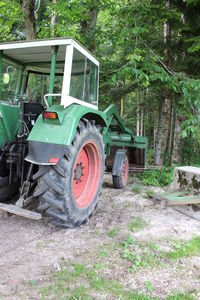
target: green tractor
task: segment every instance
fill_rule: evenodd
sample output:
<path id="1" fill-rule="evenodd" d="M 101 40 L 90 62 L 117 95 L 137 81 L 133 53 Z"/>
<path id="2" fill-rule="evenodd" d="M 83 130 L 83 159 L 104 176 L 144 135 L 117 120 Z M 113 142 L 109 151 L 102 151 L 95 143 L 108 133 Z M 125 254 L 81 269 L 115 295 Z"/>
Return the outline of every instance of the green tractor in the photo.
<path id="1" fill-rule="evenodd" d="M 144 168 L 147 145 L 147 139 L 143 137 L 136 137 L 125 125 L 114 105 L 109 106 L 104 112 L 98 110 L 98 98 L 99 64 L 93 55 L 73 39 L 62 38 L 64 39 L 55 39 L 6 43 L 0 45 L 0 171 L 0 210 L 35 219 L 39 219 L 42 214 L 48 216 L 58 225 L 65 227 L 75 227 L 85 223 L 92 214 L 97 204 L 101 191 L 105 169 L 112 173 L 113 183 L 116 188 L 123 188 L 127 183 L 129 168 Z M 32 212 L 24 208 L 32 202 L 38 203 L 37 212 Z M 18 199 L 14 205 L 8 203 L 14 198 Z"/>

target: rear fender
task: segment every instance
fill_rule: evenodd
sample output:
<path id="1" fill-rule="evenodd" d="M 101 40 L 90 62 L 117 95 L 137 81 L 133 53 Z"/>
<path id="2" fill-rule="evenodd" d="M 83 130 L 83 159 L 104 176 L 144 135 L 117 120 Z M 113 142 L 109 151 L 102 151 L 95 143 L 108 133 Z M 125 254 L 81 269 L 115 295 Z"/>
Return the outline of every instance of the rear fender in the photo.
<path id="1" fill-rule="evenodd" d="M 52 108 L 47 109 L 52 112 L 56 112 L 58 115 L 59 123 L 55 123 L 50 120 L 44 122 L 42 114 L 40 115 L 35 124 L 29 135 L 28 140 L 28 144 L 29 150 L 26 159 L 28 161 L 36 164 L 47 165 L 57 164 L 59 160 L 63 157 L 65 150 L 67 146 L 71 145 L 79 123 L 82 118 L 85 118 L 89 120 L 93 120 L 99 125 L 103 127 L 107 126 L 106 120 L 106 116 L 104 113 L 94 109 L 74 104 L 64 109 L 62 106 L 57 105 L 50 107 Z"/>

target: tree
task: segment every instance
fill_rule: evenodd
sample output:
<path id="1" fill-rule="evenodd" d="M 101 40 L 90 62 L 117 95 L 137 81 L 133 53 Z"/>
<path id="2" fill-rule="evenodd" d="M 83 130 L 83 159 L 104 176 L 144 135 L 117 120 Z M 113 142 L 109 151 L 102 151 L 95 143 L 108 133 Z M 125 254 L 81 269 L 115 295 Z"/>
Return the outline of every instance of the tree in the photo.
<path id="1" fill-rule="evenodd" d="M 37 35 L 36 32 L 36 28 L 35 11 L 35 1 L 33 0 L 20 0 L 20 2 L 22 10 L 24 20 L 26 31 L 26 38 L 27 40 L 31 40 L 36 39 Z"/>

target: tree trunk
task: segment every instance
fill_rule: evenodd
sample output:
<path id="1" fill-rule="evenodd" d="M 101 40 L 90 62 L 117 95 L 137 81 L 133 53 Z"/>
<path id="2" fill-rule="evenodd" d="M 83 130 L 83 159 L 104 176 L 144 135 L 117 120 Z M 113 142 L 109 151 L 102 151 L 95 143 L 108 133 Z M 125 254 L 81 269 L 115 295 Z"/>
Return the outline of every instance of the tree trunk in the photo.
<path id="1" fill-rule="evenodd" d="M 173 119 L 172 121 L 173 115 L 173 103 L 171 99 L 169 99 L 169 111 L 167 111 L 167 116 L 168 114 L 169 118 L 166 123 L 164 122 L 165 125 L 168 125 L 166 137 L 165 149 L 164 154 L 164 165 L 170 165 L 170 155 L 171 143 L 172 131 L 172 127 Z M 166 99 L 165 100 L 166 102 Z"/>
<path id="2" fill-rule="evenodd" d="M 159 104 L 159 109 L 158 122 L 158 126 L 156 142 L 155 147 L 155 154 L 154 163 L 157 167 L 158 166 L 161 164 L 161 148 L 163 137 L 163 114 L 165 101 L 164 98 L 163 98 Z"/>
<path id="3" fill-rule="evenodd" d="M 175 105 L 174 105 L 172 113 L 172 129 L 171 138 L 170 153 L 169 158 L 170 156 L 170 160 L 169 163 L 171 167 L 172 164 L 172 159 L 174 148 L 174 144 L 175 130 L 176 120 L 176 116 Z"/>
<path id="4" fill-rule="evenodd" d="M 32 40 L 37 38 L 36 31 L 36 22 L 35 18 L 34 7 L 35 1 L 33 0 L 20 0 L 21 8 L 22 8 L 22 12 L 24 20 L 26 31 L 26 40 Z"/>
<path id="5" fill-rule="evenodd" d="M 97 23 L 99 8 L 99 2 L 98 0 L 98 4 L 96 0 L 96 2 L 91 2 L 94 4 L 92 4 L 89 12 L 89 16 L 87 20 L 84 20 L 80 22 L 81 26 L 81 34 L 85 35 L 86 41 L 88 43 L 87 48 L 89 48 L 90 51 L 94 51 L 96 47 L 95 42 L 95 31 Z"/>
<path id="6" fill-rule="evenodd" d="M 172 107 L 171 94 L 169 91 L 165 90 L 164 92 L 165 102 L 163 123 L 163 137 L 162 148 L 161 150 L 164 154 L 163 159 L 164 157 L 163 162 L 164 164 L 168 164 L 169 162 L 170 140 L 171 132 L 171 115 Z M 165 62 L 169 67 L 171 64 L 171 55 L 170 51 L 171 47 L 171 30 L 170 25 L 168 20 L 164 23 L 163 34 L 165 47 L 164 54 L 165 58 Z M 171 5 L 171 1 L 167 0 L 165 5 L 166 9 L 166 10 L 170 10 Z"/>
<path id="7" fill-rule="evenodd" d="M 53 10 L 52 11 L 51 23 L 52 33 L 53 38 L 55 35 L 55 31 L 56 17 L 56 11 L 55 6 L 57 2 L 57 0 L 52 0 L 52 2 L 54 6 Z"/>

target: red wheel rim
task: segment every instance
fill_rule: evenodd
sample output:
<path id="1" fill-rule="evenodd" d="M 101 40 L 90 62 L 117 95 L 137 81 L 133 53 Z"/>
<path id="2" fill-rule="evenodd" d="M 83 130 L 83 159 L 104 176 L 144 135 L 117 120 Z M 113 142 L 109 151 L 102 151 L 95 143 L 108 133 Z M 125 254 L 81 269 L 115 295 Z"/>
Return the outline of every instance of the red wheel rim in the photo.
<path id="1" fill-rule="evenodd" d="M 126 160 L 123 162 L 122 175 L 122 181 L 125 186 L 127 182 L 128 170 L 127 161 Z"/>
<path id="2" fill-rule="evenodd" d="M 101 158 L 99 149 L 95 142 L 89 140 L 81 149 L 78 154 L 74 167 L 73 174 L 73 179 L 72 185 L 74 201 L 79 208 L 86 208 L 92 201 L 97 191 L 100 177 L 101 163 Z"/>

